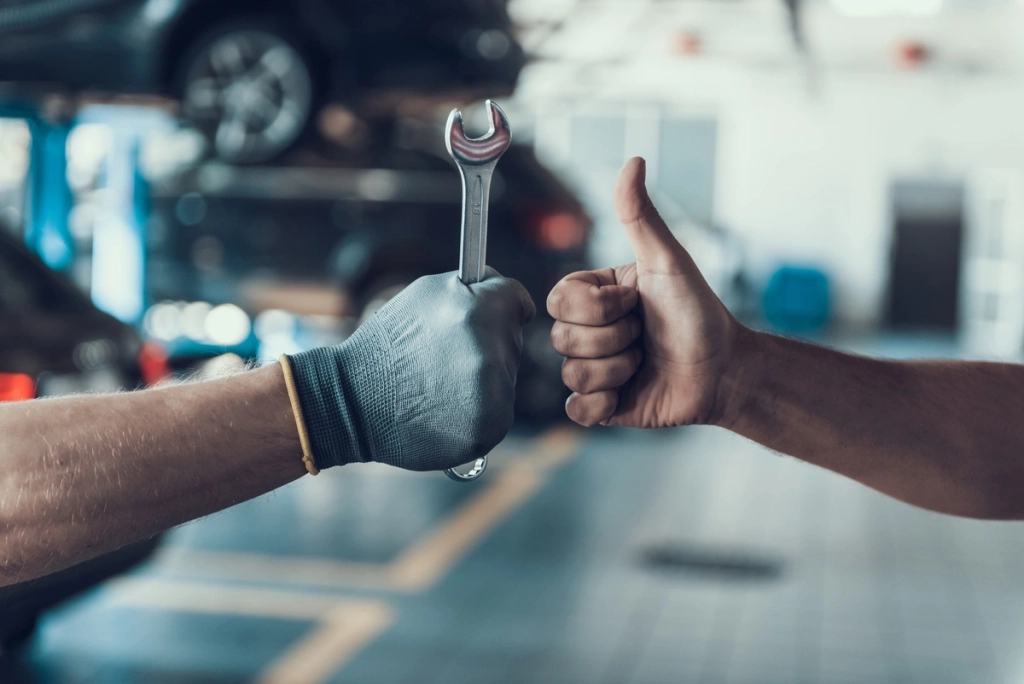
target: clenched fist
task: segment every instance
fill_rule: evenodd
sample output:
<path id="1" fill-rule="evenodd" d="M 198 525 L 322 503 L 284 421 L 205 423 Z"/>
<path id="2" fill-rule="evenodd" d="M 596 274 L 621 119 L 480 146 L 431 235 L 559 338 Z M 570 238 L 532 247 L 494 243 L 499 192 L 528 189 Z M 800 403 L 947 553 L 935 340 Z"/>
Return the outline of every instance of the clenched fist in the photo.
<path id="1" fill-rule="evenodd" d="M 511 425 L 524 326 L 535 316 L 535 307 L 523 285 L 488 268 L 486 280 L 466 286 L 452 273 L 421 277 L 372 316 L 344 344 L 301 353 L 289 358 L 317 469 L 354 462 L 376 461 L 411 470 L 440 470 L 468 463 L 486 454 L 504 438 Z"/>
<path id="2" fill-rule="evenodd" d="M 726 377 L 737 344 L 745 329 L 733 318 L 708 285 L 688 253 L 675 238 L 652 204 L 645 187 L 645 161 L 636 157 L 625 164 L 615 190 L 615 207 L 634 251 L 636 262 L 625 266 L 571 274 L 558 283 L 548 297 L 547 308 L 556 321 L 552 330 L 552 344 L 565 358 L 562 379 L 573 392 L 565 407 L 570 418 L 585 427 L 598 424 L 648 428 L 713 423 L 721 419 L 730 382 Z"/>

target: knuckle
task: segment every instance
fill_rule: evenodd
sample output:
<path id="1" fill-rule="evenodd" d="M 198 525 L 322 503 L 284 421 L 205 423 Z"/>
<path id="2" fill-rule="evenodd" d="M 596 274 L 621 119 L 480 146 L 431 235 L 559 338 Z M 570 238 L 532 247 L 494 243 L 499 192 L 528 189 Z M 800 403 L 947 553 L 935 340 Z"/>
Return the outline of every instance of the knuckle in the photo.
<path id="1" fill-rule="evenodd" d="M 475 372 L 477 383 L 486 398 L 492 401 L 500 401 L 505 399 L 505 386 L 507 382 L 503 372 L 503 367 L 495 361 L 481 361 L 476 365 Z"/>
<path id="2" fill-rule="evenodd" d="M 532 301 L 522 287 L 517 281 L 507 279 L 502 283 L 502 287 L 499 293 L 501 305 L 507 310 L 514 311 L 523 309 L 526 301 Z"/>
<path id="3" fill-rule="evenodd" d="M 574 401 L 570 401 L 566 406 L 566 412 L 568 417 L 574 422 L 584 427 L 588 427 L 585 414 L 578 400 Z"/>
<path id="4" fill-rule="evenodd" d="M 558 326 L 558 341 L 556 345 L 556 350 L 567 356 L 572 355 L 575 347 L 575 333 L 571 325 L 562 324 Z"/>
<path id="5" fill-rule="evenodd" d="M 570 358 L 563 366 L 562 376 L 564 381 L 569 388 L 578 391 L 585 391 L 589 385 L 591 377 L 591 373 L 588 364 Z"/>
<path id="6" fill-rule="evenodd" d="M 592 374 L 588 364 L 580 362 L 573 365 L 574 371 L 575 387 L 581 391 L 586 391 L 589 387 L 591 382 Z"/>
<path id="7" fill-rule="evenodd" d="M 573 420 L 580 425 L 586 427 L 592 427 L 595 423 L 592 410 L 581 402 L 578 406 L 577 413 L 577 417 Z"/>
<path id="8" fill-rule="evenodd" d="M 578 424 L 588 428 L 599 424 L 609 416 L 614 410 L 614 401 L 604 392 L 584 396 L 579 394 L 572 395 L 566 405 L 566 412 L 569 418 Z"/>
<path id="9" fill-rule="evenodd" d="M 600 329 L 588 330 L 586 334 L 587 339 L 579 344 L 581 355 L 585 355 L 590 358 L 602 358 L 618 351 L 615 347 L 615 342 L 613 338 L 606 329 Z"/>
<path id="10" fill-rule="evenodd" d="M 511 428 L 514 416 L 514 390 L 506 386 L 508 384 L 492 379 L 487 381 L 486 393 L 487 401 L 477 402 L 475 407 L 462 414 L 465 420 L 462 441 L 458 450 L 461 454 L 460 463 L 483 456 L 488 453 L 503 440 Z"/>
<path id="11" fill-rule="evenodd" d="M 601 317 L 601 323 L 612 323 L 618 316 L 618 301 L 612 297 L 605 294 L 600 297 L 599 304 L 599 309 Z"/>
<path id="12" fill-rule="evenodd" d="M 514 396 L 506 405 L 498 419 L 497 430 L 498 439 L 495 445 L 499 442 L 504 439 L 511 429 L 514 422 Z"/>
<path id="13" fill-rule="evenodd" d="M 590 423 L 585 398 L 579 394 L 572 394 L 566 404 L 566 412 L 568 417 L 574 422 L 585 427 L 590 427 Z"/>
<path id="14" fill-rule="evenodd" d="M 489 453 L 503 440 L 508 430 L 502 431 L 492 424 L 491 426 L 483 428 L 483 431 L 476 433 L 476 438 L 470 441 L 465 447 L 460 461 L 465 462 L 480 458 Z"/>
<path id="15" fill-rule="evenodd" d="M 568 359 L 562 364 L 561 376 L 564 384 L 571 389 L 574 383 L 574 378 L 572 375 L 572 368 Z"/>

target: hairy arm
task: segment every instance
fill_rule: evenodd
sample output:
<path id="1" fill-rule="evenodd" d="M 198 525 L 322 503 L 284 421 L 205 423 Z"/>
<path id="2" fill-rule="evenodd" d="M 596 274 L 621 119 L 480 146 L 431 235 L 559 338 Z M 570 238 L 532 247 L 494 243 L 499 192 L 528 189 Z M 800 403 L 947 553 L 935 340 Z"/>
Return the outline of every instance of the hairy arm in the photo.
<path id="1" fill-rule="evenodd" d="M 0 405 L 0 586 L 53 572 L 188 521 L 273 490 L 305 474 L 297 431 L 281 369 L 277 364 L 220 380 L 115 395 L 70 397 Z"/>
<path id="2" fill-rule="evenodd" d="M 833 470 L 908 503 L 948 514 L 990 519 L 1024 519 L 1024 365 L 961 362 L 899 362 L 864 358 L 748 330 L 734 319 L 708 285 L 692 259 L 661 218 L 646 192 L 643 159 L 632 159 L 624 166 L 616 190 L 616 207 L 637 262 L 611 269 L 571 274 L 556 285 L 547 302 L 556 323 L 552 330 L 553 345 L 566 358 L 562 377 L 573 392 L 566 405 L 570 418 L 583 425 L 620 425 L 644 429 L 699 424 L 717 424 L 775 450 Z"/>
<path id="3" fill-rule="evenodd" d="M 950 361 L 903 362 L 864 358 L 775 336 L 744 331 L 736 348 L 736 363 L 723 379 L 725 404 L 717 423 L 772 449 L 836 471 L 899 499 L 934 511 L 979 518 L 1024 519 L 1024 367 L 1010 364 Z"/>
<path id="4" fill-rule="evenodd" d="M 217 381 L 108 396 L 85 396 L 0 405 L 0 586 L 52 572 L 272 490 L 302 476 L 307 471 L 282 367 L 275 365 Z M 373 461 L 414 470 L 442 470 L 475 460 L 503 439 L 511 424 L 523 329 L 536 312 L 523 285 L 489 270 L 487 279 L 467 287 L 452 273 L 420 278 L 368 320 L 343 344 L 294 355 L 289 362 L 308 441 L 310 460 L 317 469 Z"/>

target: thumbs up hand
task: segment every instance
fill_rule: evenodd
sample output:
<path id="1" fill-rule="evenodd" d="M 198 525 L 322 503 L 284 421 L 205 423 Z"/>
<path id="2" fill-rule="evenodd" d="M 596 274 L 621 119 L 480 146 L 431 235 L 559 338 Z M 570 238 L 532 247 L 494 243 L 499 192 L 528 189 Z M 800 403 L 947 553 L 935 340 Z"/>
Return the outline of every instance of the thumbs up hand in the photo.
<path id="1" fill-rule="evenodd" d="M 558 283 L 548 297 L 547 308 L 556 321 L 552 331 L 553 346 L 564 357 L 562 379 L 573 392 L 565 406 L 568 416 L 585 427 L 598 424 L 648 428 L 722 422 L 733 381 L 729 370 L 746 329 L 737 322 L 713 292 L 691 258 L 660 217 L 645 189 L 645 160 L 636 157 L 625 163 L 615 189 L 615 207 L 634 251 L 636 262 L 625 266 L 571 274 Z"/>

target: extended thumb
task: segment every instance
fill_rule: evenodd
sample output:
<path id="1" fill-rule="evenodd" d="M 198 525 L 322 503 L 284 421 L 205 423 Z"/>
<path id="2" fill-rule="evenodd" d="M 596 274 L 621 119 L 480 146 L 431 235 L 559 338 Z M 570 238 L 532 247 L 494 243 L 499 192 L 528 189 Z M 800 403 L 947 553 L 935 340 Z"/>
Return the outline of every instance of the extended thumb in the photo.
<path id="1" fill-rule="evenodd" d="M 635 157 L 626 162 L 620 173 L 615 190 L 615 205 L 618 216 L 625 229 L 639 266 L 648 272 L 677 273 L 691 262 L 689 256 L 676 239 L 650 200 L 645 184 L 646 174 L 646 163 L 643 158 Z"/>

